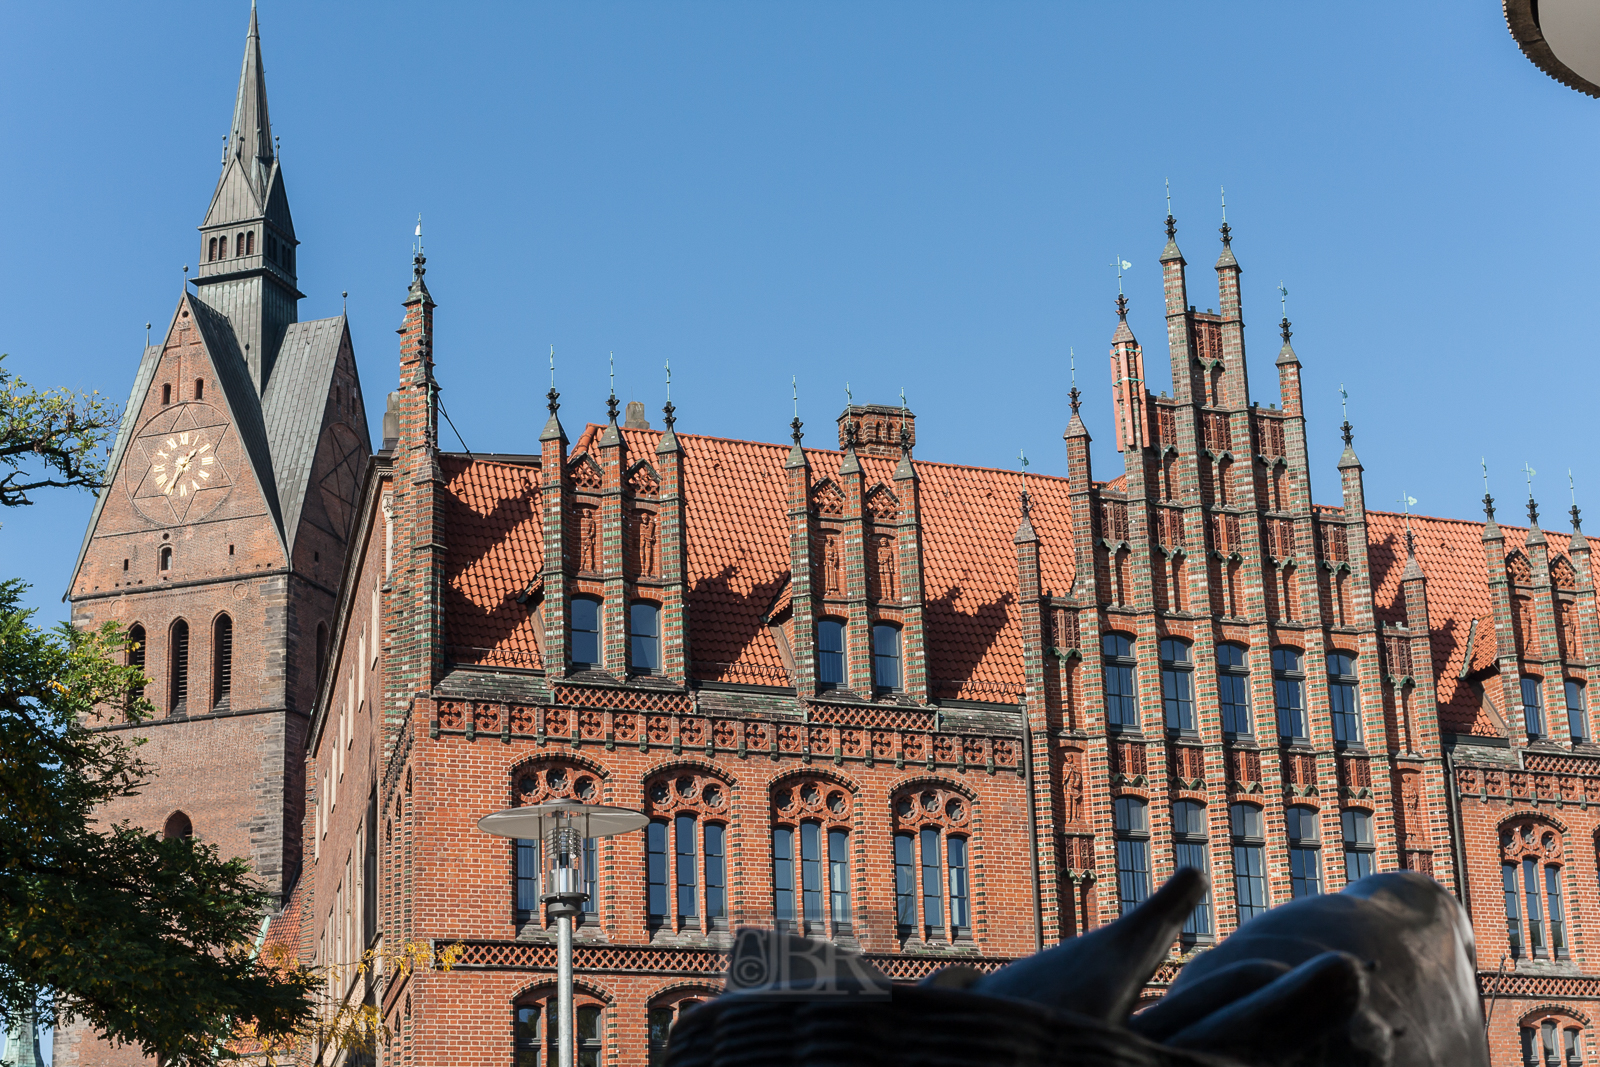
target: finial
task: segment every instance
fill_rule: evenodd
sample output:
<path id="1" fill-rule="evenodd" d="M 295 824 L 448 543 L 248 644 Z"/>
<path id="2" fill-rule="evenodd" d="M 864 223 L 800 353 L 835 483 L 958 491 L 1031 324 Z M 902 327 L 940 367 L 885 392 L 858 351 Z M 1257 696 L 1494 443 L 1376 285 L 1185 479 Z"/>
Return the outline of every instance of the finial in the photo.
<path id="1" fill-rule="evenodd" d="M 1174 240 L 1176 227 L 1171 205 L 1170 186 L 1170 179 L 1166 179 L 1166 200 L 1167 204 L 1166 223 L 1166 234 L 1170 242 Z"/>
<path id="2" fill-rule="evenodd" d="M 1342 436 L 1347 449 L 1353 447 L 1353 429 L 1351 424 L 1346 417 L 1341 426 Z"/>
<path id="3" fill-rule="evenodd" d="M 1397 502 L 1402 503 L 1405 519 L 1406 537 L 1408 557 L 1414 557 L 1414 538 L 1409 520 L 1409 507 L 1417 504 L 1417 499 L 1404 492 Z"/>
<path id="4" fill-rule="evenodd" d="M 423 254 L 422 233 L 422 215 L 419 213 L 414 233 L 414 255 L 420 256 Z"/>
<path id="5" fill-rule="evenodd" d="M 276 159 L 281 153 L 281 135 L 275 135 L 274 138 L 275 145 L 274 150 L 274 158 Z"/>
<path id="6" fill-rule="evenodd" d="M 1528 506 L 1528 511 L 1531 524 L 1536 526 L 1538 513 L 1532 490 L 1532 478 L 1538 473 L 1525 462 L 1523 470 L 1526 475 L 1529 493 Z"/>
<path id="7" fill-rule="evenodd" d="M 903 455 L 908 455 L 911 449 L 911 436 L 908 425 L 908 411 L 904 388 L 900 390 L 901 408 L 901 420 L 899 430 L 899 446 Z"/>
<path id="8" fill-rule="evenodd" d="M 1283 316 L 1286 318 L 1286 304 L 1287 288 L 1281 280 L 1277 288 L 1280 293 L 1280 296 Z"/>
<path id="9" fill-rule="evenodd" d="M 1075 348 L 1069 345 L 1069 362 L 1070 382 L 1071 386 L 1075 388 Z"/>
<path id="10" fill-rule="evenodd" d="M 550 349 L 549 363 L 550 375 L 550 388 L 547 394 L 547 405 L 552 417 L 554 417 L 559 407 L 558 399 L 560 395 L 555 388 L 555 376 L 554 349 L 553 344 Z"/>
<path id="11" fill-rule="evenodd" d="M 853 406 L 853 396 L 850 383 L 847 380 L 846 384 L 847 402 L 847 406 Z"/>
<path id="12" fill-rule="evenodd" d="M 1074 417 L 1077 417 L 1081 403 L 1081 393 L 1074 383 L 1069 392 L 1069 403 Z"/>
<path id="13" fill-rule="evenodd" d="M 1225 187 L 1221 187 L 1222 209 L 1222 224 L 1219 231 L 1222 237 L 1222 242 L 1225 247 L 1231 247 L 1231 229 L 1226 219 Z"/>
<path id="14" fill-rule="evenodd" d="M 341 295 L 343 303 L 342 306 L 342 311 L 347 313 L 348 299 L 348 291 L 342 291 Z"/>
<path id="15" fill-rule="evenodd" d="M 554 346 L 550 346 L 549 360 L 550 382 L 552 391 L 555 386 Z"/>
<path id="16" fill-rule="evenodd" d="M 1024 450 L 1019 449 L 1018 458 L 1020 462 L 1023 489 L 1020 495 L 1021 512 L 1025 521 L 1029 519 L 1031 512 L 1031 496 L 1027 489 L 1027 468 L 1029 463 Z"/>
<path id="17" fill-rule="evenodd" d="M 1344 384 L 1345 383 L 1341 383 L 1340 390 L 1341 400 L 1342 416 L 1347 423 L 1348 421 L 1348 413 L 1347 406 L 1348 394 Z"/>
<path id="18" fill-rule="evenodd" d="M 422 237 L 422 217 L 419 212 L 417 223 L 414 232 L 414 277 L 420 280 L 425 273 L 425 266 L 426 261 Z"/>
<path id="19" fill-rule="evenodd" d="M 1123 281 L 1122 274 L 1124 270 L 1131 268 L 1131 263 L 1122 259 L 1120 256 L 1115 257 L 1111 265 L 1117 272 L 1119 296 L 1123 293 Z"/>
<path id="20" fill-rule="evenodd" d="M 671 398 L 670 390 L 671 384 L 670 357 L 665 362 L 666 399 L 670 402 Z"/>
<path id="21" fill-rule="evenodd" d="M 791 382 L 794 408 L 794 416 L 791 423 L 791 432 L 793 443 L 797 448 L 800 444 L 803 436 L 802 429 L 803 424 L 799 417 L 798 410 L 798 399 L 797 376 L 792 376 Z"/>
<path id="22" fill-rule="evenodd" d="M 671 384 L 670 359 L 665 362 L 666 382 L 666 402 L 663 408 L 663 420 L 669 433 L 672 432 L 675 422 L 675 408 L 671 400 L 670 389 Z"/>
<path id="23" fill-rule="evenodd" d="M 845 444 L 846 450 L 853 451 L 856 447 L 858 431 L 858 425 L 854 419 L 847 418 L 845 426 Z"/>
<path id="24" fill-rule="evenodd" d="M 1119 295 L 1116 303 L 1119 319 L 1125 323 L 1127 311 L 1127 299 L 1119 290 Z"/>
<path id="25" fill-rule="evenodd" d="M 609 376 L 608 399 L 608 408 L 611 414 L 611 421 L 615 422 L 616 412 L 616 398 L 614 386 L 615 373 L 614 364 L 614 351 L 609 354 Z"/>
<path id="26" fill-rule="evenodd" d="M 190 267 L 186 264 L 182 266 L 183 282 L 180 290 L 185 293 L 187 292 L 187 275 Z"/>
<path id="27" fill-rule="evenodd" d="M 223 146 L 223 151 L 221 159 L 221 164 L 226 167 L 227 159 L 227 147 L 229 139 L 229 136 L 225 134 L 222 138 Z"/>
<path id="28" fill-rule="evenodd" d="M 150 347 L 150 337 L 151 323 L 147 321 L 145 327 L 147 336 L 146 339 L 146 348 Z"/>

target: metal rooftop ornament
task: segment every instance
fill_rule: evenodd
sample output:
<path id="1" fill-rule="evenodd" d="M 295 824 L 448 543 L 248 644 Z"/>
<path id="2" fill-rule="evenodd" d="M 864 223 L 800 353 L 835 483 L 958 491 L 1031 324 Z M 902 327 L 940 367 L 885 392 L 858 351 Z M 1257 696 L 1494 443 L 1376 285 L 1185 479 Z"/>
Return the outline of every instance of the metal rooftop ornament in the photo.
<path id="1" fill-rule="evenodd" d="M 1167 207 L 1165 224 L 1166 226 L 1166 234 L 1169 241 L 1175 240 L 1175 231 L 1176 227 L 1171 205 L 1170 184 L 1170 179 L 1165 179 L 1166 193 L 1166 203 Z"/>
<path id="2" fill-rule="evenodd" d="M 1221 235 L 1222 242 L 1225 247 L 1231 247 L 1231 229 L 1226 219 L 1225 187 L 1219 187 L 1221 191 L 1222 217 L 1222 224 L 1219 231 Z"/>
<path id="3" fill-rule="evenodd" d="M 802 428 L 803 424 L 799 417 L 798 410 L 798 399 L 797 376 L 791 378 L 794 416 L 791 423 L 791 434 L 794 445 L 798 447 L 803 437 Z"/>
<path id="4" fill-rule="evenodd" d="M 1527 508 L 1531 525 L 1537 526 L 1538 512 L 1532 489 L 1532 478 L 1538 473 L 1525 462 L 1523 470 L 1527 479 L 1529 496 Z"/>

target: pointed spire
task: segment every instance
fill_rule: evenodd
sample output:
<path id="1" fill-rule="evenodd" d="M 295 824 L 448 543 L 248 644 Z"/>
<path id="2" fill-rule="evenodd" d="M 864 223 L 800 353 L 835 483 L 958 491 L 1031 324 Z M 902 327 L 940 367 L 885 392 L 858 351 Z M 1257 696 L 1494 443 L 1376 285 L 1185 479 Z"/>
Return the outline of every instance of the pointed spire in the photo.
<path id="1" fill-rule="evenodd" d="M 248 32 L 227 150 L 227 159 L 238 159 L 260 193 L 265 194 L 268 174 L 275 157 L 267 101 L 256 8 L 252 0 Z"/>
<path id="2" fill-rule="evenodd" d="M 1038 541 L 1037 535 L 1031 523 L 1032 499 L 1026 488 L 1026 459 L 1019 454 L 1019 458 L 1023 458 L 1023 488 L 1020 494 L 1020 505 L 1021 519 L 1014 538 L 1014 543 L 1019 545 Z"/>
<path id="3" fill-rule="evenodd" d="M 844 454 L 840 469 L 840 474 L 848 474 L 859 473 L 861 469 L 856 450 L 858 427 L 856 420 L 850 418 L 845 425 L 845 443 Z"/>

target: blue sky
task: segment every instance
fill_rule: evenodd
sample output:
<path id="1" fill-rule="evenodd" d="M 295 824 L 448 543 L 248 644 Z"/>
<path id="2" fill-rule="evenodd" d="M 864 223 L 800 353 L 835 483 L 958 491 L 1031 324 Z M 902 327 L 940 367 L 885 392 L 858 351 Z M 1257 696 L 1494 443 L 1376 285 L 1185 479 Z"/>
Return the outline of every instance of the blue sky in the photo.
<path id="1" fill-rule="evenodd" d="M 1519 55 L 1494 2 L 1385 5 L 1235 4 L 335 4 L 266 0 L 260 15 L 271 108 L 301 243 L 302 319 L 336 314 L 345 289 L 370 411 L 392 386 L 413 222 L 423 213 L 445 404 L 473 451 L 535 451 L 552 343 L 568 428 L 603 417 L 608 352 L 615 351 L 618 393 L 658 408 L 669 357 L 682 431 L 773 440 L 785 436 L 795 374 L 810 442 L 826 443 L 849 382 L 858 401 L 895 402 L 902 387 L 918 417 L 920 458 L 1010 467 L 1024 448 L 1036 472 L 1063 473 L 1069 349 L 1075 348 L 1099 477 L 1117 473 L 1106 350 L 1115 323 L 1113 255 L 1132 261 L 1125 282 L 1155 390 L 1169 388 L 1158 284 L 1166 178 L 1197 306 L 1214 306 L 1219 186 L 1225 186 L 1242 276 L 1254 396 L 1275 403 L 1279 281 L 1285 282 L 1307 389 L 1315 498 L 1337 504 L 1339 385 L 1346 384 L 1373 508 L 1411 492 L 1425 513 L 1478 517 L 1483 455 L 1506 517 L 1520 515 L 1528 462 L 1548 526 L 1562 521 L 1571 466 L 1582 503 L 1600 510 L 1600 460 L 1582 433 L 1595 387 L 1593 197 L 1599 104 L 1552 83 Z M 8 296 L 0 349 L 31 383 L 100 390 L 124 402 L 148 322 L 167 322 L 217 174 L 245 37 L 246 2 L 152 5 L 8 5 L 0 52 L 0 287 Z M 92 501 L 60 492 L 0 519 L 6 571 L 35 582 L 35 601 L 54 618 Z"/>

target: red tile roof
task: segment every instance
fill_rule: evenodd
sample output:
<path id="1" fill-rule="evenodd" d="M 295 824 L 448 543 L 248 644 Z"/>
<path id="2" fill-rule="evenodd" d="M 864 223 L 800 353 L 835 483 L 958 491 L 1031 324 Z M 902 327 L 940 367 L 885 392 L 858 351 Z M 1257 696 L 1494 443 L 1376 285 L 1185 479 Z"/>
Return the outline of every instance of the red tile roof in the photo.
<path id="1" fill-rule="evenodd" d="M 691 658 L 699 677 L 759 684 L 789 684 L 776 643 L 761 618 L 785 592 L 790 570 L 784 445 L 680 434 L 684 465 Z M 1020 518 L 1021 477 L 1016 472 L 919 462 L 923 526 L 925 622 L 929 669 L 941 696 L 1010 702 L 1023 684 L 1014 537 Z M 448 529 L 446 635 L 456 660 L 529 666 L 538 656 L 527 611 L 514 601 L 543 565 L 535 471 L 489 460 L 445 457 L 449 496 L 443 519 Z M 1069 502 L 1065 479 L 1030 475 L 1034 527 L 1040 538 L 1044 589 L 1064 595 L 1073 579 Z M 661 432 L 624 429 L 629 460 L 654 459 Z M 894 460 L 861 456 L 866 491 L 880 481 L 893 491 Z M 813 480 L 836 476 L 842 452 L 807 449 Z M 591 423 L 572 445 L 573 456 L 590 451 L 605 427 Z"/>

